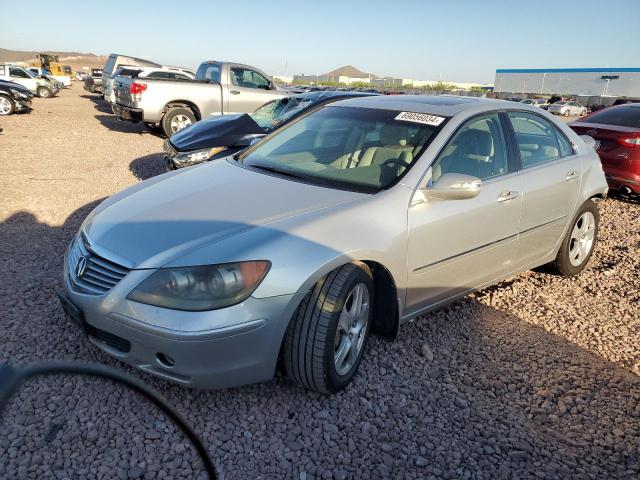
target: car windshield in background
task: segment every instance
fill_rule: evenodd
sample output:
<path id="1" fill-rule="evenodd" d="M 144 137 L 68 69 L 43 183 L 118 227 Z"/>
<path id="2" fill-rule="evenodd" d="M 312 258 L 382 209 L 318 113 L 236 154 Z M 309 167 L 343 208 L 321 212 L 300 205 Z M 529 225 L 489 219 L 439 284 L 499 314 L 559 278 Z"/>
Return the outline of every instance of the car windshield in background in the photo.
<path id="1" fill-rule="evenodd" d="M 197 71 L 196 76 L 196 80 L 208 80 L 213 83 L 220 83 L 221 75 L 221 69 L 220 64 L 216 63 L 207 63 L 205 62 L 200 65 Z"/>
<path id="2" fill-rule="evenodd" d="M 271 129 L 287 120 L 297 113 L 311 105 L 312 101 L 308 98 L 292 97 L 285 97 L 285 98 L 271 102 L 259 108 L 254 112 L 250 114 L 253 120 L 261 127 L 265 129 Z"/>
<path id="3" fill-rule="evenodd" d="M 325 186 L 369 192 L 375 192 L 393 185 L 413 164 L 445 119 L 441 117 L 426 114 L 367 108 L 328 106 L 293 123 L 241 157 L 242 164 L 305 180 Z"/>
<path id="4" fill-rule="evenodd" d="M 615 107 L 602 110 L 591 115 L 582 121 L 588 123 L 596 123 L 612 125 L 635 128 L 640 128 L 640 103 L 631 105 L 619 107 Z"/>

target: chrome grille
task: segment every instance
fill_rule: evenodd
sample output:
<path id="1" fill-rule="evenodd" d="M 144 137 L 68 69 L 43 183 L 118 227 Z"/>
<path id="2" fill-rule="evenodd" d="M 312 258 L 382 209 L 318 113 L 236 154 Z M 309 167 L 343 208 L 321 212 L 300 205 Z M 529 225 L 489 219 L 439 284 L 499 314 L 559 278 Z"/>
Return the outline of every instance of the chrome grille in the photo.
<path id="1" fill-rule="evenodd" d="M 106 293 L 118 283 L 129 271 L 129 269 L 105 258 L 98 255 L 87 246 L 80 235 L 74 241 L 68 256 L 68 266 L 71 282 L 74 288 L 83 293 L 98 295 Z M 85 258 L 87 264 L 80 278 L 77 274 L 78 263 L 81 257 Z"/>

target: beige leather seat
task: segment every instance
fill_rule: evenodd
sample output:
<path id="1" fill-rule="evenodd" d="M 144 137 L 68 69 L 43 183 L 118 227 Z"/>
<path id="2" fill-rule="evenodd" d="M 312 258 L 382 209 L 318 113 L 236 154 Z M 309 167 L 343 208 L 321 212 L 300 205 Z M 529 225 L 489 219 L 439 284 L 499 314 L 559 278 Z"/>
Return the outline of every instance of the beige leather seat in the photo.
<path id="1" fill-rule="evenodd" d="M 402 132 L 399 128 L 387 127 L 380 131 L 380 140 L 381 146 L 367 148 L 362 155 L 357 163 L 357 167 L 380 165 L 390 160 L 398 160 L 409 165 L 413 160 L 413 146 L 407 144 L 406 139 L 399 139 Z"/>
<path id="2" fill-rule="evenodd" d="M 474 176 L 481 179 L 487 178 L 501 172 L 495 170 L 501 166 L 495 165 L 493 139 L 490 133 L 482 130 L 474 129 L 469 129 L 462 132 L 457 138 L 452 146 L 455 146 L 454 151 L 450 154 L 442 159 L 434 168 L 433 175 L 434 180 L 436 180 L 446 173 L 460 173 Z"/>

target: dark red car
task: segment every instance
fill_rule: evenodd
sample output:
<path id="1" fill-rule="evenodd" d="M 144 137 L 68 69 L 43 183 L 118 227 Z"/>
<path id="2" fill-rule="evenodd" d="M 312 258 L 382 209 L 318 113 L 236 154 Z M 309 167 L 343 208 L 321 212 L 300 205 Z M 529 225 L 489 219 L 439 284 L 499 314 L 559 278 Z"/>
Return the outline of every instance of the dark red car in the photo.
<path id="1" fill-rule="evenodd" d="M 601 160 L 610 188 L 640 193 L 640 102 L 615 106 L 597 111 L 568 125 L 579 134 L 591 136 L 596 142 L 595 146 Z"/>

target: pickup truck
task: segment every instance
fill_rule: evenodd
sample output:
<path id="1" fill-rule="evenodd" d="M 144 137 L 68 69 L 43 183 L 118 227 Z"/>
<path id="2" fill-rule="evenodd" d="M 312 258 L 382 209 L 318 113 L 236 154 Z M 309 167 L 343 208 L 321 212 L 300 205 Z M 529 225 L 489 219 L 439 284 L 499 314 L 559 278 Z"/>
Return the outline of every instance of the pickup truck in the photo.
<path id="1" fill-rule="evenodd" d="M 159 125 L 167 137 L 181 129 L 199 120 L 211 117 L 235 113 L 250 113 L 269 101 L 287 96 L 288 92 L 278 90 L 266 74 L 253 67 L 236 63 L 208 61 L 201 64 L 197 71 L 195 80 L 180 80 L 116 77 L 114 81 L 114 88 L 116 103 L 112 105 L 113 112 L 122 120 L 137 122 L 141 121 L 154 126 Z"/>
<path id="2" fill-rule="evenodd" d="M 102 69 L 91 69 L 91 73 L 84 76 L 84 89 L 92 93 L 98 93 L 102 91 Z"/>

